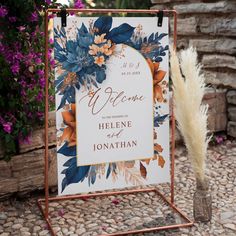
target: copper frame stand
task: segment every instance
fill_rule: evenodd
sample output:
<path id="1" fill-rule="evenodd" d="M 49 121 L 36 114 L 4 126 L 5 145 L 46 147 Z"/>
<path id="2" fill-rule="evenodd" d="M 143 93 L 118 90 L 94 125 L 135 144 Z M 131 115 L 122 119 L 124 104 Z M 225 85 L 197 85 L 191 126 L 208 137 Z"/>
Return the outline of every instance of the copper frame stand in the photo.
<path id="1" fill-rule="evenodd" d="M 105 196 L 114 195 L 129 194 L 133 194 L 143 192 L 154 192 L 159 195 L 161 199 L 175 211 L 182 219 L 186 221 L 185 223 L 169 225 L 162 226 L 160 227 L 146 228 L 138 230 L 132 230 L 124 232 L 120 232 L 109 234 L 102 234 L 111 236 L 133 234 L 138 233 L 142 233 L 163 230 L 180 228 L 181 227 L 191 227 L 194 223 L 187 217 L 175 206 L 174 201 L 174 185 L 175 145 L 175 120 L 174 116 L 173 103 L 171 109 L 172 113 L 171 120 L 171 166 L 170 201 L 161 193 L 155 188 L 150 188 L 134 190 L 123 190 L 115 192 L 108 192 L 87 194 L 50 197 L 49 196 L 49 179 L 48 172 L 49 168 L 48 145 L 48 91 L 49 87 L 48 76 L 48 38 L 49 34 L 48 31 L 48 27 L 49 13 L 57 13 L 61 11 L 60 9 L 48 9 L 45 13 L 45 77 L 46 81 L 45 90 L 45 153 L 44 157 L 45 161 L 44 176 L 45 198 L 41 199 L 37 201 L 39 208 L 47 224 L 52 236 L 56 236 L 52 226 L 49 214 L 49 202 L 54 201 L 59 201 L 76 199 L 80 199 Z M 145 10 L 123 9 L 66 9 L 67 12 L 72 13 L 115 13 L 142 13 L 157 14 L 160 10 Z M 176 49 L 177 37 L 177 12 L 174 10 L 164 10 L 164 15 L 173 15 L 174 20 L 173 41 L 173 46 L 174 50 Z"/>

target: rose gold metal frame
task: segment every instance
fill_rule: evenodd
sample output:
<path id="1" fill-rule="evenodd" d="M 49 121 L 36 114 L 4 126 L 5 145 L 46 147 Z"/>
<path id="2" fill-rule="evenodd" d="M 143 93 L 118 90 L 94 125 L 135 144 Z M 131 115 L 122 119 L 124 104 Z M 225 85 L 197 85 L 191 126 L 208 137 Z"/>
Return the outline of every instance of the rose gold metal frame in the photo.
<path id="1" fill-rule="evenodd" d="M 171 229 L 183 227 L 189 227 L 193 225 L 193 222 L 187 217 L 175 206 L 174 201 L 174 185 L 175 145 L 175 121 L 173 105 L 173 99 L 171 105 L 171 110 L 172 114 L 171 119 L 171 169 L 170 200 L 169 200 L 155 188 L 151 188 L 135 190 L 128 190 L 113 192 L 94 193 L 90 194 L 76 195 L 71 195 L 58 197 L 49 197 L 49 180 L 48 173 L 49 169 L 48 144 L 48 105 L 49 107 L 48 96 L 49 83 L 48 80 L 48 61 L 48 38 L 49 34 L 48 31 L 48 27 L 49 13 L 57 13 L 61 11 L 60 9 L 47 9 L 45 12 L 45 77 L 46 81 L 45 90 L 45 153 L 44 158 L 45 162 L 44 175 L 45 197 L 44 199 L 38 199 L 37 203 L 42 214 L 47 224 L 52 236 L 56 236 L 51 223 L 49 213 L 49 201 L 59 201 L 84 198 L 107 196 L 112 195 L 131 194 L 143 192 L 155 192 L 163 199 L 165 203 L 169 205 L 175 212 L 179 214 L 182 219 L 186 221 L 186 223 L 149 228 L 145 228 L 140 230 L 132 230 L 128 231 L 109 234 L 103 234 L 111 236 L 132 234 Z M 70 13 L 142 13 L 157 14 L 160 10 L 146 10 L 124 9 L 65 9 Z M 172 14 L 174 19 L 173 42 L 173 46 L 174 50 L 176 49 L 177 39 L 177 12 L 174 10 L 163 10 L 164 14 L 168 16 Z"/>

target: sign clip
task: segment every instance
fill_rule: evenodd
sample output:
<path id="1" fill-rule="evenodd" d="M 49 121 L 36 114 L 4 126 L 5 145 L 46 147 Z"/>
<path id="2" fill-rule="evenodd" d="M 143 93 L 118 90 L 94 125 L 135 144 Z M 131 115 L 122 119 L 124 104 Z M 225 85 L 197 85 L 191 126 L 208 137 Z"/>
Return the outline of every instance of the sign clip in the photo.
<path id="1" fill-rule="evenodd" d="M 159 11 L 157 14 L 158 21 L 157 24 L 158 27 L 162 27 L 164 12 L 163 11 Z"/>
<path id="2" fill-rule="evenodd" d="M 61 18 L 61 25 L 62 27 L 66 27 L 67 25 L 67 12 L 65 8 L 62 8 L 59 14 L 58 12 L 58 14 Z"/>

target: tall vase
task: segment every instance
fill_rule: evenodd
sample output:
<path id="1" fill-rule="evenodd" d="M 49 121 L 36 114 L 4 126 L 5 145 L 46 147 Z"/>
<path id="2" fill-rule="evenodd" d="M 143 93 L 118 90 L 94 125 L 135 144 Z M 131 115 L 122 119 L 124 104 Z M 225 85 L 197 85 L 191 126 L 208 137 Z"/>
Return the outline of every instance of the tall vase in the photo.
<path id="1" fill-rule="evenodd" d="M 204 180 L 203 182 L 199 180 L 197 180 L 196 190 L 194 194 L 193 201 L 193 208 L 194 218 L 196 222 L 207 222 L 211 220 L 212 214 L 212 199 L 211 194 L 209 190 L 209 182 L 208 180 Z"/>

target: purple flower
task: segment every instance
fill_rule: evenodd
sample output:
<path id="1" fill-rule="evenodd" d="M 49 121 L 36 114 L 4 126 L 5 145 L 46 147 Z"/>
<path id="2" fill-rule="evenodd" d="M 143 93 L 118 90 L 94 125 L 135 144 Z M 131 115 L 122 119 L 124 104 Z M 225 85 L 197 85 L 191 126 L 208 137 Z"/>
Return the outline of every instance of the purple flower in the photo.
<path id="1" fill-rule="evenodd" d="M 42 70 L 37 70 L 37 75 L 42 76 L 44 76 L 44 71 Z"/>
<path id="2" fill-rule="evenodd" d="M 40 120 L 43 116 L 45 114 L 42 112 L 37 112 L 36 114 Z"/>
<path id="3" fill-rule="evenodd" d="M 6 133 L 10 134 L 12 130 L 12 123 L 11 122 L 7 122 L 3 124 L 3 128 Z"/>
<path id="4" fill-rule="evenodd" d="M 49 14 L 49 19 L 55 18 L 53 17 L 57 15 L 52 14 Z"/>
<path id="5" fill-rule="evenodd" d="M 64 209 L 59 209 L 58 212 L 58 216 L 62 217 L 65 213 Z"/>
<path id="6" fill-rule="evenodd" d="M 30 118 L 32 118 L 33 117 L 32 112 L 30 112 L 26 115 Z"/>
<path id="7" fill-rule="evenodd" d="M 36 64 L 41 64 L 42 63 L 42 59 L 40 58 L 36 58 L 35 61 Z"/>
<path id="8" fill-rule="evenodd" d="M 6 7 L 4 6 L 0 6 L 0 16 L 1 18 L 5 17 L 8 13 L 8 11 Z"/>
<path id="9" fill-rule="evenodd" d="M 27 85 L 25 81 L 24 82 L 23 80 L 19 82 L 22 87 L 26 87 L 26 85 Z"/>
<path id="10" fill-rule="evenodd" d="M 49 6 L 51 4 L 51 0 L 45 0 L 45 1 Z"/>
<path id="11" fill-rule="evenodd" d="M 27 28 L 24 26 L 20 26 L 16 28 L 21 32 L 25 30 Z"/>
<path id="12" fill-rule="evenodd" d="M 31 144 L 32 142 L 31 138 L 32 134 L 27 135 L 29 136 L 23 137 L 24 136 L 20 133 L 18 138 L 19 144 Z"/>
<path id="13" fill-rule="evenodd" d="M 55 43 L 54 42 L 54 41 L 51 37 L 49 40 L 50 45 L 51 44 Z"/>
<path id="14" fill-rule="evenodd" d="M 29 19 L 31 22 L 37 22 L 38 20 L 38 15 L 36 11 L 32 13 L 31 14 L 31 15 Z"/>
<path id="15" fill-rule="evenodd" d="M 41 88 L 44 88 L 45 86 L 45 78 L 40 78 L 39 83 Z"/>
<path id="16" fill-rule="evenodd" d="M 55 65 L 55 60 L 53 59 L 50 60 L 50 64 L 53 68 Z"/>
<path id="17" fill-rule="evenodd" d="M 217 144 L 219 144 L 223 143 L 224 140 L 222 136 L 216 136 L 216 139 L 215 137 Z"/>
<path id="18" fill-rule="evenodd" d="M 23 57 L 22 53 L 18 52 L 14 54 L 16 55 L 12 56 L 16 59 L 21 60 Z"/>
<path id="19" fill-rule="evenodd" d="M 26 93 L 23 89 L 21 92 L 21 96 L 24 97 L 26 97 Z"/>
<path id="20" fill-rule="evenodd" d="M 10 17 L 8 18 L 11 23 L 12 23 L 16 22 L 17 18 L 15 17 Z"/>
<path id="21" fill-rule="evenodd" d="M 36 100 L 39 102 L 41 102 L 43 98 L 43 95 L 41 90 L 36 97 Z"/>
<path id="22" fill-rule="evenodd" d="M 54 102 L 55 100 L 54 96 L 52 95 L 49 96 L 49 101 Z"/>
<path id="23" fill-rule="evenodd" d="M 81 0 L 76 0 L 74 4 L 74 8 L 81 9 L 85 7 Z"/>
<path id="24" fill-rule="evenodd" d="M 19 64 L 15 63 L 17 64 L 12 65 L 11 68 L 12 73 L 15 75 L 18 73 L 19 73 L 19 68 L 20 70 Z"/>

